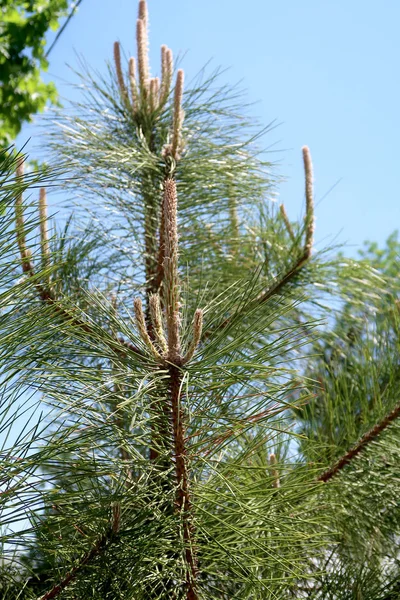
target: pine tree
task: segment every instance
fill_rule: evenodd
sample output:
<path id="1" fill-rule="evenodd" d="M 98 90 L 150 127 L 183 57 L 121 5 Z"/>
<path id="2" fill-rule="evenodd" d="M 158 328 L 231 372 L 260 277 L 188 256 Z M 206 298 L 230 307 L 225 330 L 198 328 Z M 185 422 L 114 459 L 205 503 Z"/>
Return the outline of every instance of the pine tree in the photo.
<path id="1" fill-rule="evenodd" d="M 276 209 L 273 169 L 258 149 L 259 137 L 236 88 L 218 87 L 218 71 L 208 77 L 202 72 L 186 90 L 183 69 L 175 69 L 171 49 L 161 47 L 161 78 L 151 76 L 148 58 L 148 18 L 146 0 L 140 0 L 137 24 L 137 56 L 124 65 L 117 42 L 108 79 L 98 80 L 87 69 L 81 80 L 87 96 L 71 113 L 60 113 L 50 143 L 58 171 L 31 176 L 24 174 L 24 156 L 6 153 L 1 163 L 1 200 L 7 208 L 1 227 L 1 342 L 2 394 L 0 424 L 2 433 L 0 502 L 4 556 L 0 582 L 1 598 L 30 600 L 263 599 L 291 598 L 388 600 L 399 596 L 400 575 L 396 545 L 400 528 L 396 468 L 399 456 L 398 395 L 399 333 L 396 285 L 388 289 L 388 278 L 364 261 L 349 261 L 314 251 L 313 170 L 309 148 L 302 148 L 305 178 L 305 216 L 292 223 L 283 205 Z M 75 197 L 75 212 L 62 228 L 48 211 L 46 188 L 55 182 Z"/>

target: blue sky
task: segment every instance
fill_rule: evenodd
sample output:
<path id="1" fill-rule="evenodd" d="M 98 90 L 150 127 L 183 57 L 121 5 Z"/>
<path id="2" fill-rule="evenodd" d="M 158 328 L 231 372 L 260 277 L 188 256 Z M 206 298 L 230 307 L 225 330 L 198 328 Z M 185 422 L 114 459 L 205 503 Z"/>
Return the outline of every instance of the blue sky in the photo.
<path id="1" fill-rule="evenodd" d="M 270 147 L 270 159 L 278 163 L 278 173 L 287 179 L 280 187 L 280 197 L 293 219 L 302 212 L 303 188 L 301 145 L 310 145 L 314 162 L 316 199 L 320 200 L 334 187 L 317 207 L 317 240 L 319 248 L 336 240 L 347 243 L 346 253 L 353 254 L 365 238 L 383 242 L 393 230 L 400 226 L 400 90 L 399 67 L 400 41 L 398 26 L 400 19 L 400 1 L 388 0 L 379 4 L 370 0 L 282 0 L 275 2 L 264 0 L 148 0 L 150 15 L 150 37 L 153 74 L 159 71 L 159 46 L 166 42 L 176 53 L 186 52 L 183 64 L 188 80 L 211 58 L 214 66 L 230 67 L 223 79 L 233 82 L 241 81 L 248 92 L 248 100 L 255 103 L 251 110 L 264 124 L 275 120 L 278 126 L 268 134 L 264 144 Z M 136 0 L 83 0 L 79 11 L 61 37 L 51 54 L 48 78 L 54 79 L 62 96 L 70 97 L 77 94 L 65 82 L 74 82 L 74 76 L 66 65 L 78 66 L 74 51 L 83 55 L 90 65 L 102 71 L 106 60 L 111 58 L 113 42 L 118 39 L 128 54 L 135 53 Z M 19 143 L 38 135 L 35 126 L 25 126 L 19 138 Z M 55 33 L 49 33 L 50 43 Z"/>

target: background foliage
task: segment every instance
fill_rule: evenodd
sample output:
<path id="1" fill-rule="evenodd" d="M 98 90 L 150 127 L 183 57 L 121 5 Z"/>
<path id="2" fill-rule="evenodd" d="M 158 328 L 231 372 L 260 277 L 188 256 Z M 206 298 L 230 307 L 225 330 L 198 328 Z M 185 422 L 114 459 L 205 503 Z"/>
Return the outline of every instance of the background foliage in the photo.
<path id="1" fill-rule="evenodd" d="M 45 83 L 42 78 L 41 72 L 47 70 L 48 64 L 45 47 L 45 36 L 49 30 L 55 31 L 59 26 L 59 20 L 68 13 L 68 0 L 1 0 L 0 5 L 0 147 L 5 148 L 15 139 L 21 128 L 22 123 L 30 120 L 33 115 L 43 110 L 49 100 L 53 105 L 57 100 L 57 92 L 53 82 Z"/>

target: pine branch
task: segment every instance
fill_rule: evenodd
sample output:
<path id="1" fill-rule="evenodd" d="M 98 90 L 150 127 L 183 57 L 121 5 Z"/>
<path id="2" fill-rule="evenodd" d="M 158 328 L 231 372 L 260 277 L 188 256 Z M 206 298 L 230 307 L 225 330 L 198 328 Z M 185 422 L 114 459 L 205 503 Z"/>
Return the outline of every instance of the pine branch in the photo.
<path id="1" fill-rule="evenodd" d="M 317 479 L 317 481 L 326 482 L 333 478 L 336 475 L 373 441 L 392 423 L 400 416 L 400 403 L 397 406 L 369 431 L 363 436 L 359 440 L 351 449 L 347 452 L 330 468 L 321 474 Z"/>
<path id="2" fill-rule="evenodd" d="M 93 546 L 65 576 L 60 582 L 53 586 L 53 588 L 43 595 L 39 600 L 52 600 L 60 595 L 61 592 L 73 582 L 82 569 L 105 550 L 116 535 L 120 528 L 120 510 L 119 505 L 113 506 L 113 518 L 109 530 L 99 537 Z"/>
<path id="3" fill-rule="evenodd" d="M 88 323 L 76 317 L 67 309 L 59 304 L 54 298 L 48 296 L 43 300 L 53 306 L 57 314 L 66 321 L 91 336 L 98 336 L 97 327 L 95 328 Z M 120 354 L 124 354 L 120 346 L 121 345 L 127 350 L 136 354 L 136 355 L 143 356 L 142 351 L 135 345 L 121 337 L 117 337 L 115 343 L 113 341 L 105 339 L 105 343 L 109 346 L 110 349 Z M 46 293 L 45 289 L 43 293 Z"/>
<path id="4" fill-rule="evenodd" d="M 35 271 L 30 250 L 27 248 L 26 241 L 24 219 L 22 200 L 22 194 L 19 194 L 16 199 L 15 209 L 16 217 L 16 226 L 17 240 L 21 257 L 23 272 L 33 279 L 36 290 L 41 301 L 45 304 L 53 306 L 58 316 L 59 316 L 86 333 L 91 334 L 95 333 L 95 329 L 87 323 L 78 318 L 67 309 L 60 304 L 55 297 L 54 292 L 48 280 L 44 285 Z M 51 261 L 48 238 L 47 207 L 45 188 L 41 188 L 40 193 L 39 206 L 42 260 L 43 266 L 47 268 L 51 266 Z M 130 342 L 118 336 L 117 341 L 120 343 L 117 345 L 109 341 L 108 344 L 114 351 L 121 352 L 120 344 L 130 351 L 134 352 L 135 354 L 142 355 L 140 349 Z M 23 175 L 23 162 L 19 162 L 17 169 L 17 181 L 22 179 Z"/>
<path id="5" fill-rule="evenodd" d="M 297 276 L 299 272 L 307 263 L 311 257 L 315 224 L 313 193 L 312 180 L 313 182 L 313 174 L 310 150 L 306 146 L 302 148 L 305 177 L 306 210 L 305 223 L 305 242 L 300 256 L 284 275 L 279 278 L 270 288 L 263 292 L 254 300 L 246 305 L 246 309 L 251 309 L 266 303 L 269 299 L 278 294 Z M 232 321 L 232 317 L 228 317 L 213 330 L 205 332 L 204 339 L 208 339 L 213 334 L 226 328 Z M 239 315 L 236 312 L 235 318 Z"/>

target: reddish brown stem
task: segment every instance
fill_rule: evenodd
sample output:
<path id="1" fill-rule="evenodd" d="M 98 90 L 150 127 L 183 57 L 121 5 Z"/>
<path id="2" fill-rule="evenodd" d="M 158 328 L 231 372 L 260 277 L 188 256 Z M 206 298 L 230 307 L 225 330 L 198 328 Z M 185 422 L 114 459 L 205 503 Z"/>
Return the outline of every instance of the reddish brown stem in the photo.
<path id="1" fill-rule="evenodd" d="M 103 551 L 114 535 L 118 532 L 120 524 L 120 515 L 119 510 L 113 510 L 113 520 L 110 529 L 99 538 L 94 545 L 81 559 L 78 564 L 73 567 L 65 576 L 62 580 L 42 596 L 39 600 L 51 600 L 57 597 L 76 577 L 82 569 Z"/>
<path id="2" fill-rule="evenodd" d="M 326 482 L 330 480 L 348 464 L 373 441 L 393 422 L 400 416 L 400 403 L 394 409 L 369 431 L 359 439 L 357 443 L 345 454 L 330 468 L 320 475 L 317 479 L 317 481 Z"/>
<path id="3" fill-rule="evenodd" d="M 199 597 L 196 588 L 197 570 L 197 558 L 193 543 L 194 529 L 192 521 L 192 509 L 190 496 L 186 446 L 185 441 L 184 415 L 181 405 L 181 371 L 177 366 L 171 365 L 169 369 L 172 419 L 174 443 L 175 467 L 177 483 L 176 502 L 177 509 L 182 518 L 183 530 L 183 535 L 185 546 L 185 555 L 187 567 L 186 578 L 187 593 L 186 600 L 198 600 Z"/>

